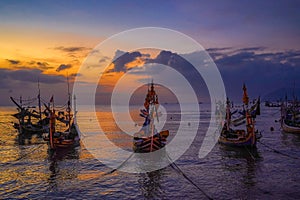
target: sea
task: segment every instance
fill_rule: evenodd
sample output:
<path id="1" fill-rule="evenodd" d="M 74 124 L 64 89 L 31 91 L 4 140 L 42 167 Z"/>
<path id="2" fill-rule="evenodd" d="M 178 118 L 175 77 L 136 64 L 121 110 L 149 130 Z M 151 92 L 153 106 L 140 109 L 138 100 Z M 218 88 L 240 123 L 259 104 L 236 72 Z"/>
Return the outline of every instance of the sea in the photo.
<path id="1" fill-rule="evenodd" d="M 82 110 L 77 113 L 81 117 L 77 124 L 85 130 L 99 122 L 106 137 L 110 143 L 98 148 L 99 142 L 89 143 L 88 148 L 84 142 L 90 136 L 83 131 L 81 135 L 81 142 L 80 146 L 54 153 L 50 151 L 47 143 L 41 138 L 36 136 L 20 139 L 17 132 L 12 126 L 16 119 L 11 115 L 17 112 L 16 107 L 0 107 L 0 199 L 300 199 L 300 135 L 282 132 L 279 121 L 280 115 L 280 108 L 272 108 L 261 106 L 261 114 L 256 119 L 256 129 L 263 134 L 255 149 L 227 147 L 217 143 L 204 158 L 199 158 L 199 150 L 203 142 L 210 120 L 211 113 L 210 106 L 205 104 L 199 104 L 200 111 L 193 111 L 182 113 L 178 105 L 164 104 L 164 109 L 167 113 L 164 128 L 170 131 L 169 140 L 174 140 L 178 128 L 181 123 L 190 125 L 199 120 L 199 126 L 196 130 L 196 135 L 189 147 L 179 158 L 172 161 L 169 165 L 153 171 L 135 173 L 122 170 L 122 165 L 113 170 L 105 161 L 114 158 L 115 154 L 108 151 L 101 152 L 101 149 L 107 149 L 111 145 L 116 145 L 125 151 L 132 152 L 132 140 L 116 124 L 108 106 L 103 106 L 96 109 L 97 122 L 91 117 L 96 114 Z M 139 115 L 139 106 L 132 106 L 130 115 L 138 126 L 143 120 Z M 96 157 L 91 150 L 99 148 L 99 153 Z"/>

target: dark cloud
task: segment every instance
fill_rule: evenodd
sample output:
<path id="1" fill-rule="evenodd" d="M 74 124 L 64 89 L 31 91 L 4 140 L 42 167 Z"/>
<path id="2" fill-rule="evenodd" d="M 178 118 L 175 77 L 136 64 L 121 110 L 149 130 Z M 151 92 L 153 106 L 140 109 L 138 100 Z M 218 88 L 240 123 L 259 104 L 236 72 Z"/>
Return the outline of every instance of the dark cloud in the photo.
<path id="1" fill-rule="evenodd" d="M 62 51 L 64 52 L 71 53 L 83 51 L 90 50 L 90 48 L 84 47 L 79 47 L 73 46 L 75 47 L 70 47 L 58 46 L 60 47 L 56 47 L 53 49 Z"/>
<path id="2" fill-rule="evenodd" d="M 65 81 L 63 76 L 60 76 L 43 74 L 41 70 L 37 69 L 29 69 L 14 70 L 6 69 L 0 69 L 0 78 L 3 84 L 5 82 L 11 84 L 12 84 L 11 87 L 13 87 L 13 84 L 15 82 L 32 82 L 36 83 L 38 79 L 41 83 L 43 83 L 52 84 L 64 82 Z"/>
<path id="3" fill-rule="evenodd" d="M 113 58 L 114 68 L 108 71 L 109 72 L 126 72 L 128 70 L 126 66 L 126 64 L 131 62 L 135 60 L 136 58 L 141 57 L 142 57 L 142 54 L 139 52 L 125 52 L 118 50 L 115 53 L 114 60 Z"/>
<path id="4" fill-rule="evenodd" d="M 219 55 L 219 58 L 212 56 L 220 71 L 226 87 L 227 95 L 231 98 L 240 100 L 241 94 L 241 85 L 245 82 L 248 86 L 250 95 L 252 93 L 253 98 L 259 95 L 266 96 L 273 91 L 277 90 L 280 88 L 285 88 L 289 87 L 293 84 L 292 82 L 299 79 L 300 69 L 300 51 L 296 50 L 283 51 L 279 52 L 266 52 L 266 49 L 262 47 L 255 47 L 251 48 L 237 49 L 234 53 L 223 53 L 219 51 L 215 52 Z M 283 97 L 278 97 L 278 99 Z"/>
<path id="5" fill-rule="evenodd" d="M 209 52 L 223 51 L 231 50 L 234 48 L 230 47 L 224 47 L 222 48 L 210 48 L 205 50 Z"/>
<path id="6" fill-rule="evenodd" d="M 37 61 L 33 60 L 28 62 L 29 61 L 23 61 L 12 59 L 6 59 L 8 62 L 12 64 L 14 68 L 19 69 L 31 69 L 35 68 L 43 70 L 53 69 L 55 67 L 50 66 L 47 62 Z"/>
<path id="7" fill-rule="evenodd" d="M 15 65 L 17 65 L 21 62 L 19 60 L 7 59 L 6 59 L 10 64 Z"/>
<path id="8" fill-rule="evenodd" d="M 70 64 L 62 64 L 55 70 L 58 72 L 71 68 L 72 68 L 72 65 Z"/>
<path id="9" fill-rule="evenodd" d="M 276 52 L 269 51 L 264 47 L 255 47 L 235 49 L 229 47 L 227 48 L 215 48 L 208 51 L 210 55 L 220 71 L 226 90 L 227 96 L 235 101 L 241 102 L 242 92 L 242 86 L 244 82 L 247 85 L 249 94 L 251 98 L 257 98 L 259 95 L 263 97 L 268 95 L 270 92 L 275 91 L 281 88 L 290 88 L 294 81 L 296 81 L 296 85 L 299 85 L 300 63 L 300 50 L 292 50 Z M 169 51 L 162 51 L 153 59 L 143 57 L 139 52 L 127 53 L 113 61 L 116 64 L 113 70 L 117 72 L 122 71 L 126 72 L 128 69 L 125 67 L 127 63 L 131 62 L 138 57 L 140 57 L 144 60 L 146 64 L 151 63 L 161 64 L 172 67 L 184 76 L 190 83 L 197 94 L 204 95 L 208 95 L 206 85 L 201 76 L 191 63 L 189 63 L 186 59 L 195 61 L 198 58 L 197 63 L 201 63 L 202 52 L 196 52 L 184 55 L 180 55 Z M 139 74 L 143 73 L 143 68 L 134 68 L 132 72 L 134 74 Z M 116 52 L 116 56 L 125 53 L 120 51 Z"/>
<path id="10" fill-rule="evenodd" d="M 250 51 L 262 51 L 266 49 L 266 47 L 246 47 L 248 48 L 243 48 L 236 50 L 241 52 Z"/>
<path id="11" fill-rule="evenodd" d="M 46 62 L 36 62 L 37 67 L 40 69 L 47 70 L 47 69 L 51 69 L 54 67 L 48 66 L 50 65 Z"/>

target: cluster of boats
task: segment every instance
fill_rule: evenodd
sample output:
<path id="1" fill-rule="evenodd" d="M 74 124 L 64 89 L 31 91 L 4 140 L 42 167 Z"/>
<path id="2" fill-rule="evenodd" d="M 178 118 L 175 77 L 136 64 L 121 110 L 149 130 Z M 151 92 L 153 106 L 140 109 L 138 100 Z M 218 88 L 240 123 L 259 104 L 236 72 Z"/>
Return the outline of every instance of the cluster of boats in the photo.
<path id="1" fill-rule="evenodd" d="M 13 123 L 13 127 L 17 130 L 21 139 L 30 138 L 34 135 L 38 136 L 43 138 L 43 140 L 49 142 L 50 149 L 53 150 L 64 148 L 72 147 L 78 145 L 80 138 L 76 128 L 76 109 L 72 110 L 71 105 L 71 96 L 68 92 L 68 101 L 64 106 L 60 107 L 55 107 L 54 103 L 54 99 L 53 95 L 48 103 L 43 100 L 43 107 L 39 89 L 38 97 L 28 100 L 17 99 L 10 97 L 12 101 L 17 107 L 18 112 L 12 115 L 17 119 L 17 122 Z M 38 111 L 35 106 L 29 106 L 30 103 L 38 100 Z"/>
<path id="2" fill-rule="evenodd" d="M 43 102 L 44 112 L 41 104 L 40 91 L 37 97 L 38 103 L 38 111 L 35 110 L 35 107 L 25 106 L 21 98 L 18 104 L 17 99 L 11 98 L 12 102 L 17 106 L 18 113 L 12 115 L 19 120 L 12 126 L 19 131 L 19 135 L 31 135 L 35 134 L 40 136 L 49 143 L 50 149 L 56 150 L 63 148 L 73 147 L 79 145 L 80 139 L 76 119 L 76 108 L 72 110 L 71 103 L 71 96 L 69 92 L 67 104 L 61 107 L 55 107 L 53 95 L 48 103 Z M 257 99 L 250 103 L 245 84 L 243 87 L 243 103 L 242 110 L 235 110 L 232 102 L 228 98 L 226 104 L 226 112 L 225 119 L 222 123 L 222 129 L 218 140 L 220 144 L 238 147 L 246 147 L 255 148 L 257 141 L 261 138 L 261 134 L 256 128 L 256 118 L 260 113 L 260 98 Z M 144 122 L 140 131 L 134 134 L 133 139 L 133 151 L 140 153 L 152 152 L 162 148 L 166 145 L 169 134 L 169 130 L 165 130 L 158 132 L 155 126 L 155 120 L 159 121 L 159 115 L 157 111 L 159 106 L 158 96 L 155 90 L 153 81 L 148 87 L 143 109 L 140 110 L 140 116 L 144 118 Z M 282 128 L 285 132 L 300 133 L 300 115 L 299 106 L 296 102 L 292 104 L 284 103 L 281 104 L 281 124 Z M 76 105 L 76 100 L 74 96 L 74 105 Z M 61 129 L 63 123 L 64 130 Z"/>

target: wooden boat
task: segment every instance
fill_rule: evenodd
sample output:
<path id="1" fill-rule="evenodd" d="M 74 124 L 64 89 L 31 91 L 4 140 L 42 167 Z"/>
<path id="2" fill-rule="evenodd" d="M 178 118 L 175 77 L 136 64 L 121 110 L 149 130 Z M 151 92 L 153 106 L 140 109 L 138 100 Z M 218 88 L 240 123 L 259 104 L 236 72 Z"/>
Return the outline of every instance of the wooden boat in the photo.
<path id="1" fill-rule="evenodd" d="M 297 105 L 296 101 L 295 101 L 290 105 L 287 104 L 289 103 L 282 104 L 281 111 L 281 127 L 284 132 L 291 133 L 300 133 L 300 111 L 298 106 Z"/>
<path id="2" fill-rule="evenodd" d="M 52 109 L 48 108 L 48 109 L 50 113 L 50 123 L 49 134 L 43 136 L 45 141 L 49 141 L 50 149 L 65 148 L 73 147 L 79 145 L 80 138 L 76 129 L 76 119 L 75 121 L 76 116 L 71 115 L 70 99 L 68 100 L 67 107 L 67 113 L 66 117 L 68 117 L 63 121 L 66 122 L 68 127 L 66 131 L 60 131 L 56 130 L 56 119 L 60 119 L 56 114 L 54 107 L 53 98 L 51 98 L 52 102 Z"/>
<path id="3" fill-rule="evenodd" d="M 11 101 L 17 106 L 18 113 L 11 115 L 18 119 L 18 123 L 13 123 L 13 127 L 22 135 L 35 135 L 33 134 L 41 135 L 49 130 L 49 119 L 47 116 L 48 113 L 46 111 L 42 112 L 41 103 L 40 93 L 40 89 L 39 88 L 37 98 L 33 98 L 28 100 L 22 100 L 21 96 L 19 100 L 21 102 L 19 103 L 18 104 L 16 99 L 12 97 L 10 97 Z M 36 101 L 37 100 L 38 102 L 38 111 L 35 110 L 35 106 L 31 106 L 28 104 Z"/>
<path id="4" fill-rule="evenodd" d="M 288 122 L 286 120 L 282 120 L 281 125 L 282 128 L 284 132 L 293 133 L 299 133 L 300 135 L 300 124 L 294 124 L 288 125 Z"/>
<path id="5" fill-rule="evenodd" d="M 75 106 L 73 114 L 70 113 L 72 112 L 71 105 L 71 96 L 69 88 L 69 82 L 67 78 L 68 88 L 68 99 L 67 103 L 66 112 L 62 111 L 58 112 L 57 116 L 56 113 L 54 106 L 54 100 L 53 95 L 50 101 L 50 105 L 52 102 L 52 109 L 50 109 L 46 104 L 45 106 L 50 113 L 50 123 L 49 134 L 43 136 L 45 141 L 49 141 L 50 149 L 54 150 L 60 148 L 68 148 L 81 145 L 79 144 L 80 140 L 79 135 L 77 131 L 76 116 L 76 108 Z M 56 120 L 67 125 L 67 129 L 64 131 L 60 131 L 56 129 Z M 74 94 L 74 105 L 76 106 L 76 99 Z"/>
<path id="6" fill-rule="evenodd" d="M 238 111 L 231 113 L 231 124 L 235 126 L 239 126 L 245 123 L 246 123 L 246 114 L 245 107 L 242 112 L 236 112 Z M 250 108 L 249 111 L 252 115 L 254 115 L 260 112 L 260 97 L 259 97 Z M 234 118 L 234 114 L 237 113 L 240 115 Z"/>
<path id="7" fill-rule="evenodd" d="M 226 116 L 226 120 L 222 130 L 218 141 L 222 144 L 230 146 L 243 147 L 255 147 L 257 140 L 262 136 L 258 135 L 258 130 L 255 130 L 255 121 L 254 119 L 257 115 L 253 116 L 250 111 L 252 109 L 248 109 L 248 103 L 249 99 L 247 93 L 245 85 L 244 84 L 243 91 L 244 89 L 244 94 L 243 101 L 246 107 L 246 129 L 233 129 L 229 126 L 231 126 L 230 111 L 230 102 L 227 98 Z"/>
<path id="8" fill-rule="evenodd" d="M 135 152 L 144 153 L 152 152 L 158 150 L 162 148 L 166 145 L 166 140 L 169 135 L 169 131 L 167 130 L 166 130 L 159 132 L 155 129 L 154 120 L 159 120 L 157 110 L 159 106 L 158 99 L 157 95 L 154 89 L 154 85 L 152 81 L 150 89 L 148 87 L 148 92 L 146 96 L 144 105 L 144 109 L 141 109 L 141 113 L 140 116 L 144 118 L 145 118 L 142 128 L 140 131 L 134 134 L 133 143 L 133 149 Z"/>

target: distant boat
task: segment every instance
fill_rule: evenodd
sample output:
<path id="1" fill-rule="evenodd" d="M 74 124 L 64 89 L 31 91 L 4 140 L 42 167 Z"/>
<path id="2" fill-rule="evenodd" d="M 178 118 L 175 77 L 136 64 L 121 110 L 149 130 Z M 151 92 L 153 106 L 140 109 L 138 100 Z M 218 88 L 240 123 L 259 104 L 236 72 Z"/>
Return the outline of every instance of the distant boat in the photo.
<path id="1" fill-rule="evenodd" d="M 243 98 L 244 106 L 246 106 L 245 111 L 246 121 L 246 125 L 245 129 L 232 129 L 231 127 L 231 123 L 230 102 L 228 98 L 227 100 L 226 105 L 226 119 L 222 130 L 218 141 L 222 144 L 230 146 L 243 147 L 256 147 L 256 144 L 257 140 L 262 136 L 258 135 L 258 130 L 255 130 L 255 122 L 254 117 L 255 119 L 256 115 L 259 115 L 260 113 L 259 103 L 257 109 L 256 107 L 255 113 L 251 111 L 251 107 L 249 110 L 248 106 L 249 100 L 246 87 L 245 88 L 245 84 L 243 88 L 244 92 Z"/>
<path id="2" fill-rule="evenodd" d="M 284 132 L 291 133 L 300 133 L 300 108 L 296 99 L 290 104 L 288 104 L 287 100 L 286 103 L 282 103 L 281 110 L 281 127 Z"/>
<path id="3" fill-rule="evenodd" d="M 159 116 L 158 115 L 157 110 L 159 106 L 158 99 L 157 95 L 154 89 L 154 85 L 152 81 L 150 89 L 148 87 L 148 91 L 144 104 L 144 109 L 141 109 L 140 117 L 146 118 L 140 131 L 134 134 L 133 143 L 133 150 L 136 152 L 143 153 L 152 152 L 158 150 L 162 148 L 166 145 L 166 140 L 169 135 L 169 131 L 168 130 L 160 131 L 162 132 L 157 132 L 157 131 L 154 124 L 154 120 L 159 120 Z"/>
<path id="4" fill-rule="evenodd" d="M 18 119 L 18 123 L 13 123 L 13 127 L 18 131 L 20 135 L 41 135 L 49 130 L 49 121 L 48 114 L 46 111 L 42 112 L 41 101 L 40 92 L 40 88 L 38 91 L 38 96 L 35 98 L 24 100 L 20 96 L 19 103 L 17 103 L 18 100 L 12 97 L 10 97 L 11 101 L 17 106 L 18 113 L 11 115 Z M 37 100 L 38 102 L 38 111 L 35 110 L 36 106 L 30 106 L 29 104 L 36 101 Z"/>
<path id="5" fill-rule="evenodd" d="M 279 102 L 275 103 L 269 101 L 265 101 L 265 106 L 268 107 L 281 107 L 281 103 L 277 103 Z"/>

